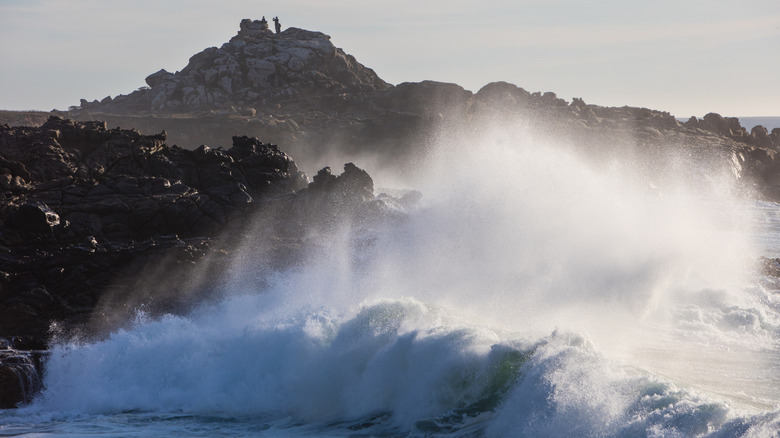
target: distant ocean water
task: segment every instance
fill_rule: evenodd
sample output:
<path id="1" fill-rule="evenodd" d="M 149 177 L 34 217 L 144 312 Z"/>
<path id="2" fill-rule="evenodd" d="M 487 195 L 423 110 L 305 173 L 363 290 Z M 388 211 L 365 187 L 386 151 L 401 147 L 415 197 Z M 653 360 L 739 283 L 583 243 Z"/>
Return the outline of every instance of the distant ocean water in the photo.
<path id="1" fill-rule="evenodd" d="M 738 117 L 742 126 L 746 128 L 749 131 L 754 127 L 758 125 L 764 126 L 768 130 L 770 131 L 775 128 L 780 128 L 780 117 L 775 116 L 773 117 Z"/>

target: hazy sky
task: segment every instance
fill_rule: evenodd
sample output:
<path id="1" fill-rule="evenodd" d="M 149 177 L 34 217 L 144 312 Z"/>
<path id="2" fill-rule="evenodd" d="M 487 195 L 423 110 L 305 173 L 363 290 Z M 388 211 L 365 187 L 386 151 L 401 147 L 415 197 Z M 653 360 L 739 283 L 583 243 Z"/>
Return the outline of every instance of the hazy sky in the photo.
<path id="1" fill-rule="evenodd" d="M 610 106 L 632 105 L 667 111 L 681 118 L 715 111 L 725 116 L 780 116 L 780 0 L 516 0 L 446 1 L 434 0 L 354 1 L 136 0 L 0 0 L 0 109 L 66 109 L 83 98 L 90 100 L 129 93 L 145 84 L 144 77 L 162 68 L 172 72 L 183 69 L 190 56 L 208 47 L 221 45 L 237 33 L 240 19 L 280 16 L 282 25 L 321 31 L 331 36 L 333 42 L 392 84 L 430 79 L 457 83 L 474 92 L 489 82 L 503 80 L 532 91 L 553 91 L 563 98 L 581 97 L 588 103 Z"/>

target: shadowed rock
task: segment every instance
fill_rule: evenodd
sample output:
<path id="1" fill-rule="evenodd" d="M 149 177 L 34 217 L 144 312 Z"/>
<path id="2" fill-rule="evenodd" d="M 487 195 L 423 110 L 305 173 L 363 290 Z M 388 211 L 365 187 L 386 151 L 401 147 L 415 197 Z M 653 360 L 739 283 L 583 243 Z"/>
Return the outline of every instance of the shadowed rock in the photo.
<path id="1" fill-rule="evenodd" d="M 265 224 L 258 238 L 272 242 L 267 259 L 257 264 L 258 276 L 289 266 L 305 254 L 305 238 L 337 221 L 365 224 L 386 216 L 383 209 L 392 199 L 375 200 L 371 176 L 350 162 L 340 177 L 324 169 L 310 186 L 291 158 L 276 146 L 247 136 L 233 136 L 231 149 L 203 145 L 193 151 L 165 144 L 165 133 L 146 137 L 133 130 L 109 129 L 101 122 L 82 123 L 54 117 L 38 128 L 0 126 L 0 174 L 8 187 L 0 196 L 0 337 L 28 337 L 41 346 L 51 337 L 67 336 L 74 330 L 96 337 L 123 324 L 141 307 L 150 315 L 185 312 L 219 292 L 221 283 L 227 276 L 233 250 L 243 245 L 253 221 L 259 217 Z M 0 351 L 0 409 L 25 402 L 37 388 L 38 360 L 18 342 Z"/>

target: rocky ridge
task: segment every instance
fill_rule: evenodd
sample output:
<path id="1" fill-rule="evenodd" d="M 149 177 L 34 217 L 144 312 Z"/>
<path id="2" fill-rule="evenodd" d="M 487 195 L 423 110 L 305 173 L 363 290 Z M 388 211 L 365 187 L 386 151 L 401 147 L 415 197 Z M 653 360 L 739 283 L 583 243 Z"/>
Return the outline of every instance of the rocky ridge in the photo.
<path id="1" fill-rule="evenodd" d="M 45 336 L 54 319 L 69 319 L 90 313 L 99 299 L 102 291 L 121 270 L 141 259 L 159 259 L 173 251 L 177 252 L 179 261 L 191 260 L 204 252 L 213 241 L 205 238 L 246 219 L 252 206 L 267 197 L 290 193 L 307 185 L 306 177 L 298 171 L 292 159 L 275 147 L 246 137 L 235 137 L 230 150 L 214 149 L 204 146 L 194 151 L 165 145 L 165 134 L 145 136 L 133 130 L 109 129 L 101 122 L 84 123 L 53 117 L 39 128 L 0 126 L 0 186 L 3 190 L 0 210 L 0 336 Z"/>
<path id="2" fill-rule="evenodd" d="M 743 184 L 753 188 L 757 194 L 771 200 L 780 200 L 780 160 L 776 157 L 780 147 L 780 129 L 767 130 L 761 126 L 754 127 L 749 134 L 735 118 L 726 118 L 714 113 L 682 123 L 668 112 L 632 107 L 604 107 L 587 103 L 576 98 L 569 102 L 559 98 L 553 92 L 529 92 L 518 86 L 504 82 L 490 83 L 474 94 L 455 84 L 426 81 L 418 83 L 405 83 L 383 90 L 341 97 L 334 103 L 324 104 L 318 109 L 295 107 L 292 100 L 280 109 L 265 108 L 255 116 L 207 114 L 191 114 L 185 118 L 160 115 L 122 115 L 80 110 L 69 113 L 76 118 L 101 118 L 118 125 L 131 126 L 147 132 L 167 131 L 172 142 L 193 147 L 200 141 L 213 143 L 230 132 L 266 138 L 281 143 L 308 168 L 319 168 L 332 156 L 343 156 L 345 161 L 376 161 L 404 172 L 424 158 L 426 138 L 437 137 L 442 143 L 464 141 L 478 142 L 488 126 L 523 126 L 528 136 L 543 140 L 571 145 L 573 150 L 597 160 L 606 156 L 630 156 L 649 161 L 647 168 L 663 169 L 672 156 L 688 156 L 692 162 L 707 163 L 730 172 Z"/>
<path id="3" fill-rule="evenodd" d="M 497 120 L 503 125 L 524 125 L 529 136 L 574 145 L 580 152 L 593 156 L 635 154 L 643 160 L 658 161 L 647 167 L 663 168 L 668 151 L 728 169 L 741 181 L 758 189 L 759 194 L 770 199 L 780 199 L 780 163 L 775 158 L 780 146 L 780 128 L 770 131 L 758 125 L 748 133 L 735 118 L 725 118 L 713 113 L 681 123 L 667 112 L 631 107 L 603 107 L 575 98 L 569 103 L 552 92 L 530 92 L 507 82 L 491 82 L 475 93 L 454 84 L 429 81 L 391 85 L 331 43 L 329 35 L 293 28 L 273 34 L 262 21 L 244 19 L 236 36 L 220 47 L 209 48 L 193 56 L 187 66 L 178 73 L 159 71 L 146 78 L 150 87 L 124 96 L 83 103 L 67 112 L 68 117 L 81 120 L 106 120 L 108 124 L 136 128 L 145 133 L 167 131 L 169 142 L 188 148 L 217 143 L 222 139 L 238 133 L 285 145 L 287 151 L 297 157 L 298 164 L 311 171 L 324 166 L 332 156 L 344 156 L 344 161 L 379 162 L 405 172 L 426 156 L 425 140 L 436 136 L 442 141 L 478 141 L 482 131 Z"/>

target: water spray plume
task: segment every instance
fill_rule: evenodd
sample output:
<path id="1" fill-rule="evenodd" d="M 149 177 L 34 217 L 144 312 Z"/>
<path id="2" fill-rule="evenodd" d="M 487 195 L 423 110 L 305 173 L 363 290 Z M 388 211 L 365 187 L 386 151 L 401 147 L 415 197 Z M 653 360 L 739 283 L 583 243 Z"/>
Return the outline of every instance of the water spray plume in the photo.
<path id="1" fill-rule="evenodd" d="M 569 144 L 540 143 L 521 126 L 504 125 L 465 135 L 441 135 L 425 160 L 426 173 L 411 176 L 424 197 L 416 207 L 385 220 L 362 221 L 359 213 L 346 207 L 321 218 L 297 244 L 301 250 L 293 263 L 270 269 L 281 244 L 270 230 L 290 211 L 267 212 L 257 220 L 227 271 L 220 299 L 203 304 L 187 315 L 142 319 L 99 342 L 58 345 L 47 366 L 46 388 L 33 409 L 97 413 L 143 410 L 267 418 L 271 428 L 291 427 L 280 419 L 352 430 L 542 436 L 585 435 L 624 436 L 650 430 L 695 435 L 716 429 L 734 432 L 748 422 L 758 435 L 778 424 L 778 415 L 739 417 L 769 410 L 780 398 L 777 365 L 771 360 L 780 321 L 776 307 L 767 306 L 764 289 L 749 286 L 755 245 L 748 232 L 753 220 L 746 202 L 733 197 L 713 168 L 705 185 L 687 175 L 673 175 L 631 155 L 629 162 L 612 147 L 597 158 Z M 748 376 L 737 385 L 729 382 L 735 372 Z"/>

